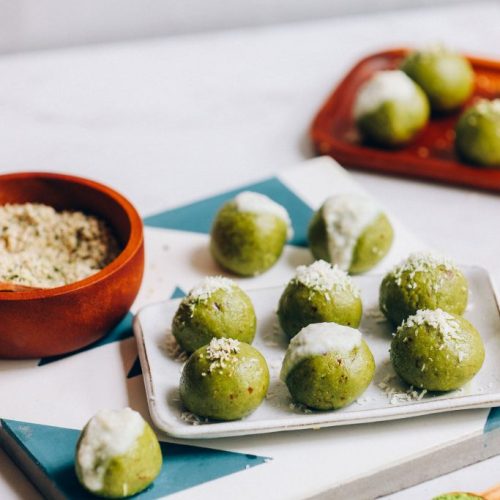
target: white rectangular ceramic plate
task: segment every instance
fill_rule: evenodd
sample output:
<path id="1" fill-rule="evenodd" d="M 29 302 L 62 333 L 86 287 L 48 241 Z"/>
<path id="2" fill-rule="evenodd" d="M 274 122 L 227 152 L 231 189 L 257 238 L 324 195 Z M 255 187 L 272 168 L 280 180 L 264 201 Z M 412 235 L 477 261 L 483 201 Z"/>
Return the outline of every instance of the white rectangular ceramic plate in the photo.
<path id="1" fill-rule="evenodd" d="M 275 311 L 283 286 L 247 291 L 253 302 L 258 320 L 258 327 L 254 345 L 266 358 L 272 376 L 268 397 L 253 414 L 242 420 L 230 422 L 212 422 L 194 418 L 184 410 L 179 398 L 178 385 L 184 360 L 176 354 L 170 331 L 171 322 L 179 303 L 178 299 L 146 306 L 137 314 L 134 325 L 150 413 L 157 427 L 172 436 L 180 438 L 213 438 L 362 423 L 405 418 L 434 413 L 473 408 L 492 407 L 500 404 L 500 320 L 498 304 L 488 273 L 479 267 L 468 267 L 464 270 L 470 286 L 469 306 L 465 315 L 476 327 L 481 334 L 486 348 L 485 362 L 479 374 L 461 390 L 442 394 L 428 394 L 412 390 L 398 379 L 390 365 L 389 350 L 392 328 L 382 317 L 378 309 L 378 291 L 382 276 L 370 275 L 354 277 L 362 292 L 364 311 L 363 320 L 360 328 L 373 353 L 377 367 L 373 382 L 358 400 L 346 408 L 334 411 L 312 411 L 293 405 L 286 387 L 278 378 L 287 343 L 278 325 Z"/>

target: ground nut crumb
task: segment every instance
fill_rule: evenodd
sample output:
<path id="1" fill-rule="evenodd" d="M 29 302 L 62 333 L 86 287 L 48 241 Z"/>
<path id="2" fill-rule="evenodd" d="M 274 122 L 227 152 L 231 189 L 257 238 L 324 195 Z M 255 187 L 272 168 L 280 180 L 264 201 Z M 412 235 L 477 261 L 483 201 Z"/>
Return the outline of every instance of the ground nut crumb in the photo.
<path id="1" fill-rule="evenodd" d="M 115 259 L 121 249 L 107 224 L 99 218 L 76 211 L 66 211 L 58 212 L 52 207 L 43 204 L 27 203 L 25 204 L 7 204 L 0 207 L 0 281 L 42 288 L 49 288 L 66 285 L 85 278 L 99 271 Z"/>

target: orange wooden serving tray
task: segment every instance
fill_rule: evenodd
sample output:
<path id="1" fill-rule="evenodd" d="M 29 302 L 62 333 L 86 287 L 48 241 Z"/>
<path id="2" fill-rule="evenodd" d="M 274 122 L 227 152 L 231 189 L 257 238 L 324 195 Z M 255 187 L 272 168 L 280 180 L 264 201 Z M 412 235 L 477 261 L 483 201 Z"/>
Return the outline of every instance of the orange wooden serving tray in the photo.
<path id="1" fill-rule="evenodd" d="M 447 115 L 433 116 L 427 126 L 414 142 L 400 149 L 383 149 L 363 143 L 357 130 L 352 115 L 353 104 L 360 85 L 376 71 L 397 68 L 410 49 L 394 49 L 377 53 L 364 58 L 352 68 L 325 103 L 313 121 L 310 134 L 317 153 L 330 155 L 346 167 L 416 178 L 500 192 L 500 170 L 483 168 L 461 162 L 454 150 L 454 126 L 462 110 Z M 485 97 L 491 99 L 500 97 L 500 61 L 496 61 L 467 56 L 476 73 L 476 82 L 474 94 L 464 107 L 469 105 L 480 97 Z"/>

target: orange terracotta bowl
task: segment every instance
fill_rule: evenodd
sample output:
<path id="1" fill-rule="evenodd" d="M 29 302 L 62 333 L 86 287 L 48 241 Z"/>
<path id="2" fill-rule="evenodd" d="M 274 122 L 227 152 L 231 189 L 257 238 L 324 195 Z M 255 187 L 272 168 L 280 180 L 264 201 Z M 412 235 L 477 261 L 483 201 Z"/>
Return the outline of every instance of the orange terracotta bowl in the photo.
<path id="1" fill-rule="evenodd" d="M 90 277 L 72 284 L 55 288 L 22 292 L 0 292 L 0 358 L 37 358 L 70 352 L 90 344 L 103 336 L 119 323 L 131 306 L 140 288 L 144 269 L 144 251 L 143 230 L 141 218 L 131 203 L 117 192 L 99 183 L 82 178 L 62 174 L 44 173 L 17 173 L 0 176 L 0 204 L 36 202 L 53 206 L 56 210 L 73 209 L 98 216 L 107 221 L 121 244 L 123 249 L 116 259 L 103 269 Z"/>

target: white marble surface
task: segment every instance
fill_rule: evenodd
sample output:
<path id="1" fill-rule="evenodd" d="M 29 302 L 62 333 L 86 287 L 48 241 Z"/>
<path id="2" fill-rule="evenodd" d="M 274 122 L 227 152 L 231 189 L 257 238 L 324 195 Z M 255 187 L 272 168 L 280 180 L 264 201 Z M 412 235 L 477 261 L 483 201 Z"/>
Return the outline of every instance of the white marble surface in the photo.
<path id="1" fill-rule="evenodd" d="M 0 58 L 0 172 L 35 169 L 73 172 L 110 183 L 133 199 L 143 215 L 271 174 L 311 155 L 306 133 L 315 111 L 347 68 L 362 55 L 387 46 L 423 43 L 438 40 L 469 52 L 500 58 L 500 4 L 476 2 L 472 5 L 457 6 L 218 33 L 6 57 Z M 355 177 L 394 211 L 421 239 L 462 262 L 486 266 L 500 282 L 498 217 L 500 213 L 500 196 L 358 173 Z M 480 491 L 498 481 L 498 458 L 389 497 L 396 500 L 423 499 L 446 490 L 461 488 Z M 11 498 L 36 498 L 34 491 L 0 451 L 0 491 L 8 491 Z"/>
<path id="2" fill-rule="evenodd" d="M 415 6 L 456 3 L 458 0 L 306 0 L 209 0 L 86 0 L 82 2 L 69 2 L 65 0 L 0 0 L 0 53 L 51 48 L 170 35 L 239 27 L 301 21 L 341 15 L 381 11 Z"/>

